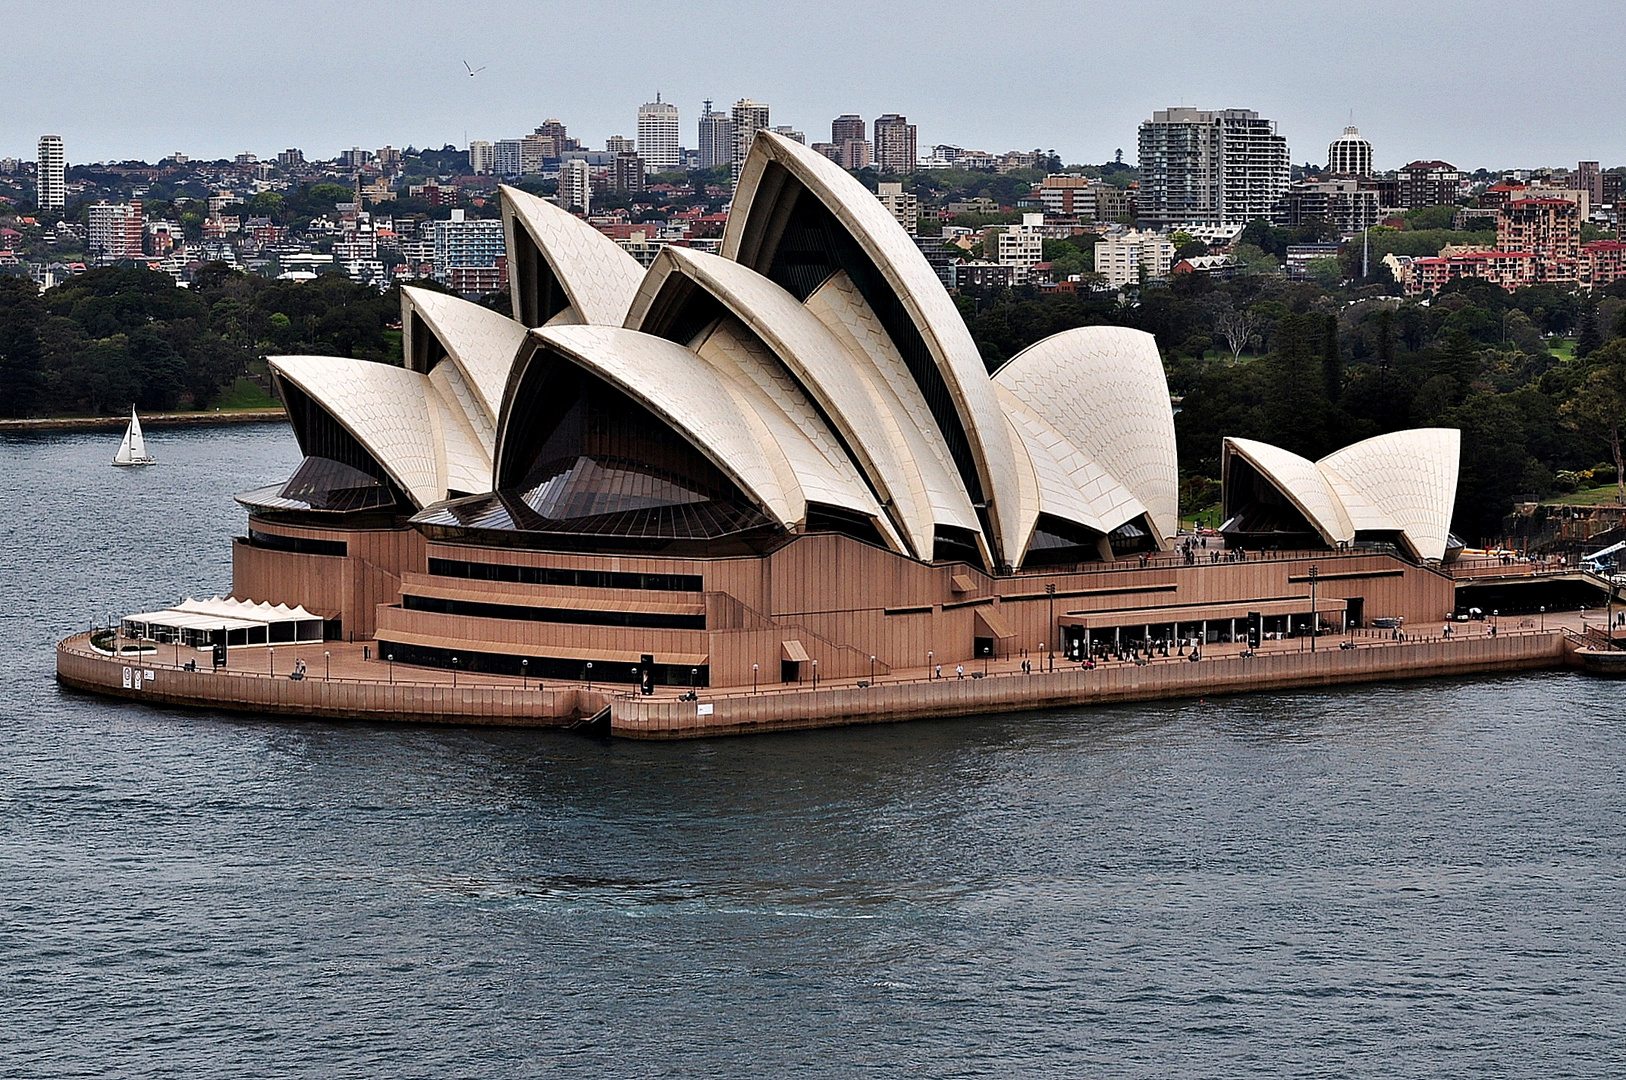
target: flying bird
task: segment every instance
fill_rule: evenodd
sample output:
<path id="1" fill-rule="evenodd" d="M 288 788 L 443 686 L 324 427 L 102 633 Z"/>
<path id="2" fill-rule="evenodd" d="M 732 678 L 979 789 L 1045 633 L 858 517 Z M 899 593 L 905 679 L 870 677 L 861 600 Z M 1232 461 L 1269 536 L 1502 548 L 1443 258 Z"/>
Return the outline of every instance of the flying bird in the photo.
<path id="1" fill-rule="evenodd" d="M 482 71 L 487 70 L 485 65 L 477 69 L 471 67 L 467 61 L 463 61 L 468 73 L 470 77 L 473 77 Z"/>

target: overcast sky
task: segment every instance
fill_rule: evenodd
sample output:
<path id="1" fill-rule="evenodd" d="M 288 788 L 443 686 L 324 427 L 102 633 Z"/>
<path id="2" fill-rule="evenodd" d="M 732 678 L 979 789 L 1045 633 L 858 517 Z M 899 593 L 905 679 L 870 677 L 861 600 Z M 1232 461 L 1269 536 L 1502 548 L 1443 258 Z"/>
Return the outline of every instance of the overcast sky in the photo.
<path id="1" fill-rule="evenodd" d="M 39 133 L 63 134 L 70 162 L 158 158 L 177 149 L 202 159 L 296 147 L 319 159 L 350 146 L 421 146 L 518 136 L 553 116 L 594 149 L 610 134 L 634 135 L 636 106 L 660 93 L 681 109 L 684 146 L 692 146 L 702 98 L 725 106 L 741 96 L 771 103 L 773 123 L 792 125 L 823 142 L 835 114 L 901 112 L 918 125 L 921 153 L 940 141 L 987 150 L 1053 148 L 1068 162 L 1104 162 L 1120 147 L 1133 163 L 1138 122 L 1171 105 L 1251 108 L 1278 122 L 1296 161 L 1324 162 L 1326 145 L 1353 116 L 1383 169 L 1434 156 L 1464 168 L 1626 163 L 1625 12 L 1606 2 L 1466 0 L 1113 0 L 1109 3 L 840 0 L 794 3 L 501 0 L 198 2 L 191 0 L 3 0 L 0 24 L 9 47 L 0 71 L 0 155 L 33 160 Z M 486 69 L 470 79 L 463 61 Z"/>

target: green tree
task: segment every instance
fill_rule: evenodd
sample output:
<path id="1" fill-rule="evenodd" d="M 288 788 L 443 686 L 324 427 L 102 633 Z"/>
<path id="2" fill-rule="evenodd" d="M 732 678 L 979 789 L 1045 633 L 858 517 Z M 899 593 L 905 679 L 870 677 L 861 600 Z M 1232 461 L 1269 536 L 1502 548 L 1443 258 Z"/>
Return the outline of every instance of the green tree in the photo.
<path id="1" fill-rule="evenodd" d="M 1622 429 L 1626 427 L 1626 339 L 1613 339 L 1610 343 L 1593 353 L 1588 371 L 1562 408 L 1564 415 L 1584 433 L 1603 440 L 1608 444 L 1616 467 L 1616 483 L 1619 494 L 1626 502 L 1626 462 L 1623 458 Z"/>
<path id="2" fill-rule="evenodd" d="M 0 415 L 17 417 L 30 415 L 40 404 L 44 383 L 44 352 L 40 334 L 46 311 L 31 280 L 17 275 L 0 275 Z"/>

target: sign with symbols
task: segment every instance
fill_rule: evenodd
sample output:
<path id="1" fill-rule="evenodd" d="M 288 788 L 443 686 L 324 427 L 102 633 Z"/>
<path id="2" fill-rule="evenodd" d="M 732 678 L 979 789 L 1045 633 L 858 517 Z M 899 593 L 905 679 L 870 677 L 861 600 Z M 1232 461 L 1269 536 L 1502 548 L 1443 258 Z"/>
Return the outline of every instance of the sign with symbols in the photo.
<path id="1" fill-rule="evenodd" d="M 128 689 L 132 688 L 132 669 L 125 666 L 122 670 L 122 684 L 123 688 Z"/>
<path id="2" fill-rule="evenodd" d="M 711 703 L 702 703 L 697 705 L 697 716 L 706 716 L 713 715 L 715 706 Z"/>

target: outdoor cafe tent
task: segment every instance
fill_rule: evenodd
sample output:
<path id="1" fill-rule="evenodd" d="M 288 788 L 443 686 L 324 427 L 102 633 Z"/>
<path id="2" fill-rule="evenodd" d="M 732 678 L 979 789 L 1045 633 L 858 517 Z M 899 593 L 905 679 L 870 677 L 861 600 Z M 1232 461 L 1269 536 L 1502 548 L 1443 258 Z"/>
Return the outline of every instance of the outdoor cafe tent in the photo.
<path id="1" fill-rule="evenodd" d="M 323 618 L 302 608 L 217 597 L 202 601 L 189 598 L 165 610 L 129 615 L 121 620 L 120 633 L 122 637 L 180 644 L 190 647 L 205 648 L 215 643 L 223 631 L 228 646 L 254 646 L 301 642 L 320 642 L 323 638 Z"/>

